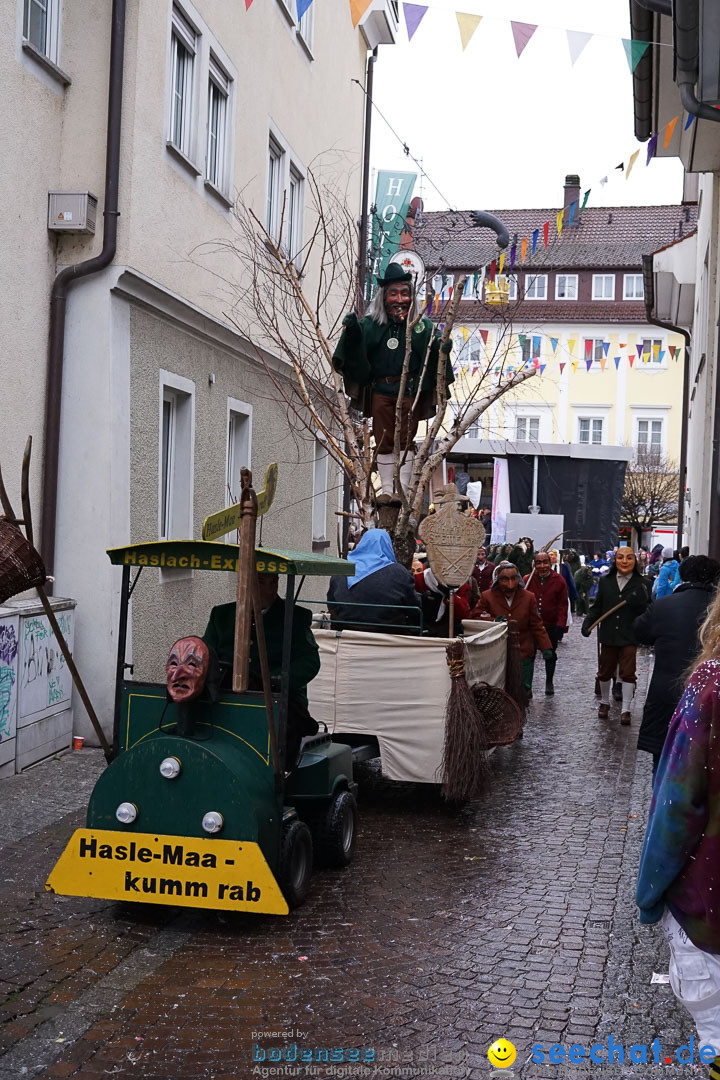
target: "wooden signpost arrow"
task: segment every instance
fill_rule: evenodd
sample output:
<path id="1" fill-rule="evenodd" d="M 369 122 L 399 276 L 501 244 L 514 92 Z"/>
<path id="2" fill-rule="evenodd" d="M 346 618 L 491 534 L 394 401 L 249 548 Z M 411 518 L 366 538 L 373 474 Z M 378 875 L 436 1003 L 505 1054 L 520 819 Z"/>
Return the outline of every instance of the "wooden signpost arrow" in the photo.
<path id="1" fill-rule="evenodd" d="M 202 529 L 202 541 L 213 541 L 229 532 L 240 528 L 242 501 L 204 518 Z M 266 470 L 263 490 L 257 493 L 257 517 L 262 516 L 269 510 L 275 497 L 278 475 L 278 463 L 271 463 Z"/>

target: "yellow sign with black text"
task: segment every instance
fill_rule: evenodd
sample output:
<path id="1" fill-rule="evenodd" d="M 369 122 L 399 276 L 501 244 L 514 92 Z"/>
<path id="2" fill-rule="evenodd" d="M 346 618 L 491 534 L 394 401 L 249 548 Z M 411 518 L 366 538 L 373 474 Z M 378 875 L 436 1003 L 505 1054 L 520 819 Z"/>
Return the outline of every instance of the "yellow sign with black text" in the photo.
<path id="1" fill-rule="evenodd" d="M 46 882 L 46 890 L 59 894 L 127 901 L 282 915 L 288 914 L 288 906 L 258 844 L 225 840 L 201 839 L 146 833 L 77 829 Z"/>

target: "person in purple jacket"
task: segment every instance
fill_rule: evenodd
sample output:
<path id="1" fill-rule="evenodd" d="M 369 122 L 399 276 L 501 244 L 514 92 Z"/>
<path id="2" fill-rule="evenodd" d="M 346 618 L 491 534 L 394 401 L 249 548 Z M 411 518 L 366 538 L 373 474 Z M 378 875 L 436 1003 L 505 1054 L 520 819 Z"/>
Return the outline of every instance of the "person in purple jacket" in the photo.
<path id="1" fill-rule="evenodd" d="M 670 981 L 675 994 L 694 1018 L 701 1047 L 714 1047 L 714 1057 L 707 1051 L 701 1060 L 711 1065 L 710 1077 L 720 1079 L 720 591 L 713 601 L 699 635 L 701 650 L 671 721 L 658 767 L 639 869 L 636 897 L 641 923 L 661 923 L 671 950 Z"/>

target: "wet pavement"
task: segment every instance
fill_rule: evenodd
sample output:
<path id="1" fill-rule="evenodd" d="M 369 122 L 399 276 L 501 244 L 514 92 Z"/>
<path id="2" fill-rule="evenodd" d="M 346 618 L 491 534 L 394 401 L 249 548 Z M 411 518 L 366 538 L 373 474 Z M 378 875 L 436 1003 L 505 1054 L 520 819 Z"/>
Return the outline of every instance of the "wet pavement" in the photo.
<path id="1" fill-rule="evenodd" d="M 531 1062 L 532 1044 L 602 1045 L 661 1042 L 664 1059 L 694 1031 L 665 983 L 651 984 L 652 972 L 667 972 L 667 958 L 658 930 L 638 927 L 632 897 L 650 785 L 650 760 L 634 748 L 652 658 L 642 655 L 632 728 L 621 728 L 615 704 L 609 720 L 599 721 L 594 694 L 595 642 L 582 640 L 576 627 L 560 648 L 555 698 L 544 698 L 539 669 L 524 739 L 492 755 L 490 788 L 485 798 L 461 810 L 445 807 L 435 789 L 384 782 L 371 767 L 361 775 L 361 829 L 355 862 L 348 870 L 316 873 L 307 903 L 287 918 L 242 916 L 51 896 L 42 883 L 73 829 L 83 824 L 85 802 L 104 761 L 98 751 L 81 751 L 0 783 L 3 829 L 0 838 L 0 1080 L 34 1077 L 244 1078 L 256 1075 L 516 1077 L 667 1077 L 667 1065 L 564 1066 Z M 491 1070 L 487 1046 L 501 1035 L 515 1043 L 518 1055 L 512 1069 Z M 675 1075 L 695 1075 L 691 1066 L 674 1066 Z"/>

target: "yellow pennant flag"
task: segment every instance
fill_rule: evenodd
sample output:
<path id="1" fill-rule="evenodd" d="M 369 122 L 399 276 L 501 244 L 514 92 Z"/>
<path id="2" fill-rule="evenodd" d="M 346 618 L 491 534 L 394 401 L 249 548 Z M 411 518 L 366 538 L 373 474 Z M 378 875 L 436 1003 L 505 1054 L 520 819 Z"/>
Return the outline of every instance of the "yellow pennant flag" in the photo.
<path id="1" fill-rule="evenodd" d="M 558 212 L 556 218 L 556 222 L 558 238 L 562 236 L 564 209 Z"/>
<path id="2" fill-rule="evenodd" d="M 577 370 L 578 366 L 578 361 L 572 361 L 572 369 L 574 373 Z"/>
<path id="3" fill-rule="evenodd" d="M 574 352 L 577 343 L 577 339 L 568 339 L 567 343 L 568 347 L 568 352 L 571 357 Z"/>
<path id="4" fill-rule="evenodd" d="M 502 276 L 504 266 L 505 258 L 505 252 L 501 252 L 499 258 L 499 267 L 498 271 Z"/>
<path id="5" fill-rule="evenodd" d="M 521 241 L 521 263 L 525 263 L 528 245 L 528 241 L 525 236 Z"/>
<path id="6" fill-rule="evenodd" d="M 660 345 L 661 344 L 657 343 L 652 346 L 654 358 L 657 360 L 659 359 Z"/>
<path id="7" fill-rule="evenodd" d="M 482 16 L 456 12 L 456 16 L 461 38 L 463 52 L 465 50 L 482 19 Z"/>
<path id="8" fill-rule="evenodd" d="M 465 326 L 461 326 L 460 328 L 464 342 L 467 343 L 469 336 L 469 329 Z"/>
<path id="9" fill-rule="evenodd" d="M 666 125 L 664 139 L 664 149 L 667 149 L 673 136 L 674 130 L 679 118 L 677 115 Z"/>
<path id="10" fill-rule="evenodd" d="M 639 154 L 639 148 L 630 156 L 625 175 L 626 180 L 628 179 Z"/>
<path id="11" fill-rule="evenodd" d="M 353 26 L 356 28 L 360 20 L 370 5 L 371 0 L 350 0 L 350 8 Z"/>

